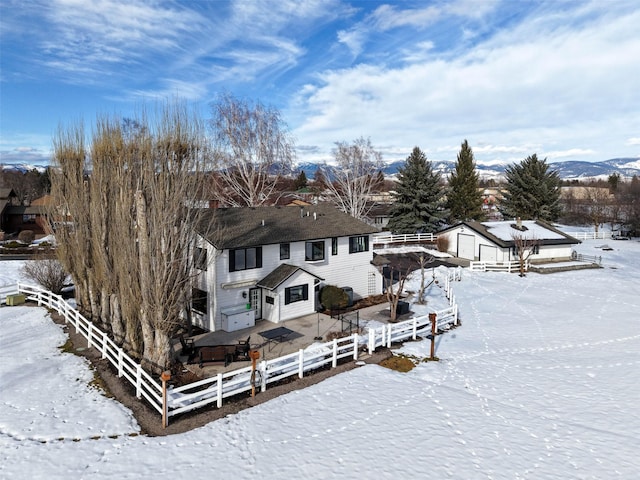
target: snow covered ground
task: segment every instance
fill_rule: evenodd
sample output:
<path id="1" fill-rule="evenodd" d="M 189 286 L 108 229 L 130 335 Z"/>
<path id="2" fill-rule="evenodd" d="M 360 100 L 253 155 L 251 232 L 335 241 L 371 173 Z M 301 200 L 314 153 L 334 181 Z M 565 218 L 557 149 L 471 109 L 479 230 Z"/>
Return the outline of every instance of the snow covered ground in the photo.
<path id="1" fill-rule="evenodd" d="M 640 242 L 607 241 L 614 251 L 601 251 L 602 240 L 586 241 L 577 247 L 580 253 L 602 255 L 605 268 L 544 275 L 530 274 L 525 278 L 505 273 L 465 273 L 454 286 L 463 326 L 437 338 L 439 362 L 423 363 L 405 375 L 376 365 L 364 366 L 181 435 L 152 438 L 134 434 L 139 430 L 128 411 L 86 385 L 92 377 L 85 362 L 56 348 L 66 340 L 59 327 L 48 320 L 45 310 L 26 307 L 0 307 L 0 479 L 77 479 L 199 477 L 249 479 L 311 478 L 556 479 L 637 479 L 640 468 Z M 0 287 L 16 280 L 21 262 L 0 262 Z M 403 352 L 427 357 L 429 341 L 406 343 Z"/>

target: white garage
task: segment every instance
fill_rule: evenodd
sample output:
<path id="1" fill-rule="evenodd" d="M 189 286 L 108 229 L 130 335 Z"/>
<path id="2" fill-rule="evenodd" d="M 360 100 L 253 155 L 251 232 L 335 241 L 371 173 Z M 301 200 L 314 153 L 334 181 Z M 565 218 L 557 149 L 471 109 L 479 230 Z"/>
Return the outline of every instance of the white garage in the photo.
<path id="1" fill-rule="evenodd" d="M 530 257 L 530 261 L 549 261 L 569 259 L 571 255 L 572 245 L 580 243 L 580 241 L 564 233 L 547 223 L 539 220 L 519 221 L 514 220 L 498 222 L 478 222 L 472 221 L 460 223 L 438 233 L 438 236 L 446 236 L 449 240 L 448 253 L 462 259 L 501 262 L 513 261 L 518 258 L 515 246 L 515 238 L 522 238 L 535 243 L 534 254 Z"/>

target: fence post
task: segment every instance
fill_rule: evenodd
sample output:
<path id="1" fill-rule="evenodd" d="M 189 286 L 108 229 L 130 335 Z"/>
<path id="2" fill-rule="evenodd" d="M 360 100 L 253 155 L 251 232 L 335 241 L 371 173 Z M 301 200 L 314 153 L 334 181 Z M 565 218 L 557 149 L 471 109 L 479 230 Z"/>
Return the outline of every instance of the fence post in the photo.
<path id="1" fill-rule="evenodd" d="M 107 354 L 107 347 L 108 337 L 105 331 L 102 334 L 102 354 L 101 358 L 104 359 L 106 358 Z"/>
<path id="2" fill-rule="evenodd" d="M 299 378 L 303 378 L 304 374 L 304 349 L 300 349 L 299 351 L 298 362 L 299 363 L 298 368 L 298 376 Z"/>
<path id="3" fill-rule="evenodd" d="M 412 339 L 415 340 L 416 340 L 417 336 L 417 319 L 415 316 L 413 319 L 413 324 Z"/>
<path id="4" fill-rule="evenodd" d="M 358 357 L 359 337 L 358 333 L 356 333 L 353 335 L 354 341 L 354 347 L 353 360 L 356 361 L 357 361 Z"/>
<path id="5" fill-rule="evenodd" d="M 437 314 L 435 313 L 429 313 L 429 319 L 431 323 L 431 342 L 430 355 L 430 359 L 433 360 L 435 359 L 435 342 L 436 330 Z"/>
<path id="6" fill-rule="evenodd" d="M 119 348 L 118 351 L 118 366 L 117 364 L 118 370 L 118 378 L 122 377 L 124 372 L 123 359 L 123 352 L 122 348 Z"/>
<path id="7" fill-rule="evenodd" d="M 386 342 L 385 342 L 388 348 L 391 348 L 392 326 L 393 325 L 389 324 L 387 326 L 387 337 Z"/>
<path id="8" fill-rule="evenodd" d="M 87 336 L 88 348 L 91 348 L 92 346 L 92 331 L 93 325 L 92 323 L 88 323 Z"/>
<path id="9" fill-rule="evenodd" d="M 262 392 L 266 391 L 267 379 L 267 364 L 266 360 L 264 360 L 260 363 L 261 379 L 261 392 Z"/>
<path id="10" fill-rule="evenodd" d="M 332 364 L 332 368 L 336 368 L 337 366 L 337 339 L 334 338 L 333 341 L 333 353 Z"/>
<path id="11" fill-rule="evenodd" d="M 168 414 L 167 390 L 166 386 L 167 382 L 171 377 L 170 371 L 163 371 L 161 375 L 162 387 L 162 428 L 164 429 L 168 424 Z"/>
<path id="12" fill-rule="evenodd" d="M 375 329 L 371 327 L 368 331 L 368 337 L 369 335 L 368 342 L 368 351 L 369 355 L 373 354 L 375 342 Z"/>
<path id="13" fill-rule="evenodd" d="M 454 325 L 458 326 L 458 306 L 456 303 L 454 306 Z"/>
<path id="14" fill-rule="evenodd" d="M 217 376 L 217 408 L 221 408 L 223 404 L 223 377 L 222 373 L 218 373 Z"/>
<path id="15" fill-rule="evenodd" d="M 136 396 L 139 400 L 140 399 L 142 395 L 142 390 L 141 386 L 142 382 L 142 367 L 138 364 L 136 367 Z"/>

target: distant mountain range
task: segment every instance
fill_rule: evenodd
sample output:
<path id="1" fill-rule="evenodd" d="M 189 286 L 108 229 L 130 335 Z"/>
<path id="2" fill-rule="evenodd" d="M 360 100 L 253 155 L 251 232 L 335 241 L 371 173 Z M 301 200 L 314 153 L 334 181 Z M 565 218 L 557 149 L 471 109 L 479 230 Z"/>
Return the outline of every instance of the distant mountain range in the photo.
<path id="1" fill-rule="evenodd" d="M 599 162 L 574 161 L 554 162 L 549 162 L 550 168 L 557 171 L 562 179 L 566 180 L 577 179 L 605 179 L 613 173 L 617 173 L 624 179 L 628 179 L 635 175 L 640 176 L 640 158 L 616 158 Z M 494 164 L 488 165 L 477 163 L 477 170 L 482 178 L 499 180 L 504 177 L 504 170 L 510 164 Z M 317 163 L 298 163 L 291 172 L 294 176 L 303 170 L 308 179 L 312 179 L 318 167 Z M 456 162 L 442 161 L 435 161 L 431 163 L 433 169 L 444 176 L 449 175 L 454 168 Z M 23 164 L 3 164 L 1 169 L 14 170 L 25 172 L 32 169 L 36 169 L 41 172 L 45 170 L 47 166 Z M 398 160 L 386 164 L 383 170 L 386 177 L 394 177 L 397 173 L 399 168 L 405 165 L 405 160 Z"/>
<path id="2" fill-rule="evenodd" d="M 617 158 L 599 162 L 574 161 L 556 162 L 549 162 L 550 169 L 557 171 L 562 179 L 566 180 L 577 179 L 605 179 L 613 173 L 617 173 L 623 178 L 629 179 L 635 175 L 640 176 L 640 158 Z M 481 178 L 498 180 L 504 177 L 504 170 L 510 164 L 496 164 L 486 165 L 478 163 L 477 168 Z M 445 176 L 449 175 L 455 166 L 455 162 L 443 161 L 434 161 L 430 163 L 434 170 Z M 307 178 L 312 179 L 318 167 L 316 163 L 301 163 L 293 170 L 297 172 L 304 171 Z M 388 163 L 383 170 L 386 177 L 394 177 L 397 173 L 399 168 L 404 166 L 405 160 Z"/>

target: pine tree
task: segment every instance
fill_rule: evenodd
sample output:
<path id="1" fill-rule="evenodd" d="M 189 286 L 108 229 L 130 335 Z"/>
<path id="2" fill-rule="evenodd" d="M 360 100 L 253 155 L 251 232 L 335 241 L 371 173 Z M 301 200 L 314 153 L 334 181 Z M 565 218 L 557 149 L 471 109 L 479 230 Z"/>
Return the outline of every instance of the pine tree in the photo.
<path id="1" fill-rule="evenodd" d="M 300 190 L 307 187 L 308 185 L 308 181 L 305 173 L 302 169 L 300 172 L 294 183 L 294 188 L 297 190 L 295 191 Z"/>
<path id="2" fill-rule="evenodd" d="M 479 189 L 479 174 L 477 173 L 472 150 L 469 146 L 467 140 L 464 140 L 457 158 L 454 171 L 450 174 L 449 181 L 449 188 L 447 206 L 450 212 L 449 220 L 451 224 L 456 221 L 475 220 L 481 220 L 485 217 L 482 208 L 483 200 Z"/>
<path id="3" fill-rule="evenodd" d="M 395 233 L 433 232 L 438 229 L 447 213 L 443 206 L 442 196 L 443 192 L 440 183 L 440 175 L 432 170 L 431 166 L 423 152 L 419 148 L 415 147 L 403 166 L 398 170 L 398 182 L 394 195 L 395 201 L 391 209 L 391 218 L 388 225 L 389 230 Z"/>
<path id="4" fill-rule="evenodd" d="M 560 194 L 561 179 L 556 171 L 550 171 L 545 159 L 538 161 L 537 154 L 525 158 L 521 163 L 507 167 L 505 171 L 507 183 L 507 191 L 499 208 L 503 215 L 513 218 L 518 217 L 525 219 L 537 219 L 549 221 L 554 221 L 561 215 Z"/>

